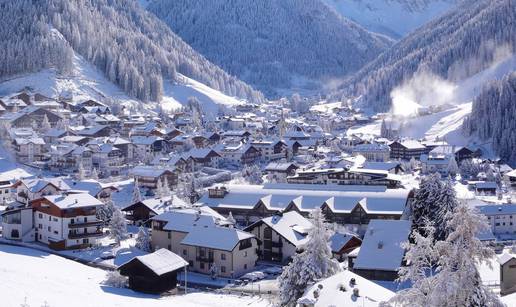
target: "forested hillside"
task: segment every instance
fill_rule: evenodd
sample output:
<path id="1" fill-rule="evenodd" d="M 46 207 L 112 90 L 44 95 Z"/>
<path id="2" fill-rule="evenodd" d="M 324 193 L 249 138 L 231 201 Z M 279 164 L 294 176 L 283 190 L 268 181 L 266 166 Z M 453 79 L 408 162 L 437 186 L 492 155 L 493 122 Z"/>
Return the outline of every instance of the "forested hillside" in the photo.
<path id="1" fill-rule="evenodd" d="M 464 122 L 464 129 L 467 134 L 474 135 L 485 141 L 490 140 L 492 141 L 493 148 L 502 158 L 512 162 L 516 162 L 516 72 L 507 75 L 501 80 L 491 82 L 473 102 L 472 112 L 469 118 Z"/>
<path id="2" fill-rule="evenodd" d="M 40 1 L 20 0 L 20 1 L 0 1 L 0 50 L 8 50 L 0 54 L 0 78 L 5 78 L 15 74 L 33 72 L 46 68 L 56 68 L 65 74 L 71 67 L 72 49 L 105 73 L 109 80 L 118 85 L 128 94 L 144 101 L 160 101 L 163 90 L 163 80 L 176 81 L 176 71 L 229 95 L 247 98 L 257 103 L 263 99 L 261 94 L 213 64 L 200 55 L 153 15 L 145 11 L 136 1 L 130 0 L 50 0 Z"/>
<path id="3" fill-rule="evenodd" d="M 283 1 L 271 0 L 250 1 L 244 0 L 152 0 L 146 8 L 167 23 L 174 32 L 207 58 L 227 71 L 259 89 L 273 96 L 281 89 L 319 90 L 323 86 L 330 86 L 329 81 L 343 77 L 359 69 L 391 45 L 391 40 L 371 33 L 354 23 L 342 17 L 320 0 L 287 0 Z"/>
<path id="4" fill-rule="evenodd" d="M 335 94 L 334 98 L 339 98 L 343 95 L 362 95 L 361 101 L 364 106 L 369 106 L 378 111 L 388 111 L 391 106 L 391 100 L 390 93 L 394 88 L 413 77 L 416 72 L 423 71 L 431 73 L 448 80 L 459 81 L 471 76 L 488 67 L 495 61 L 501 50 L 514 53 L 516 49 L 516 10 L 514 0 L 485 0 L 473 1 L 469 0 L 460 6 L 409 35 L 362 69 L 351 78 L 345 80 L 341 86 L 342 91 Z"/>

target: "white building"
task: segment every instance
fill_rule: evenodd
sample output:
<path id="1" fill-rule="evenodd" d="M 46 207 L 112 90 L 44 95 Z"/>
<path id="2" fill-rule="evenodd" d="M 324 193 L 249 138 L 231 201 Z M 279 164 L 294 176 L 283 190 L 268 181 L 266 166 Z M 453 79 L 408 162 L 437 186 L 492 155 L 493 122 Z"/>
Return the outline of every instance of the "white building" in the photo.
<path id="1" fill-rule="evenodd" d="M 368 161 L 383 162 L 387 162 L 390 158 L 390 146 L 383 144 L 360 144 L 353 147 L 352 152 L 353 156 L 361 155 L 365 157 Z"/>
<path id="2" fill-rule="evenodd" d="M 477 207 L 479 211 L 487 217 L 491 231 L 495 236 L 512 235 L 516 234 L 516 204 L 491 204 Z"/>

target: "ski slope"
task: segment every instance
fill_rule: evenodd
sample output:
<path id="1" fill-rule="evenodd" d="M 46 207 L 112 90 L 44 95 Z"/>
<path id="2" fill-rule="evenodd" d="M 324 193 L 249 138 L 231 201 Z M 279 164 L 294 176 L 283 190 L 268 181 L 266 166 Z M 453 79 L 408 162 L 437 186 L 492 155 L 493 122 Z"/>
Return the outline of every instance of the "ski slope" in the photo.
<path id="1" fill-rule="evenodd" d="M 80 264 L 52 254 L 22 247 L 0 245 L 0 277 L 2 281 L 2 287 L 0 287 L 0 306 L 7 307 L 13 307 L 20 306 L 26 299 L 26 304 L 30 306 L 68 307 L 112 307 L 116 306 L 131 307 L 148 307 L 173 306 L 190 307 L 199 306 L 214 307 L 269 306 L 269 302 L 258 297 L 242 297 L 205 292 L 163 297 L 139 293 L 128 289 L 113 288 L 102 284 L 105 276 L 105 271 Z"/>

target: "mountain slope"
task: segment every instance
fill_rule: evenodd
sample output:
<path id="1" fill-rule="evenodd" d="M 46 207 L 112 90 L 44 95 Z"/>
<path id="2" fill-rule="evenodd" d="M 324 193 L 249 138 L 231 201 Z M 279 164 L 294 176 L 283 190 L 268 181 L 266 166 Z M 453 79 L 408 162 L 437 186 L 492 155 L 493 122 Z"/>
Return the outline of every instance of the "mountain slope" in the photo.
<path id="1" fill-rule="evenodd" d="M 466 133 L 477 136 L 484 141 L 491 140 L 494 151 L 495 149 L 502 159 L 516 164 L 516 122 L 514 119 L 516 116 L 516 71 L 506 75 L 502 80 L 494 81 L 484 88 L 478 97 L 474 100 L 471 114 L 464 124 L 464 129 Z"/>
<path id="2" fill-rule="evenodd" d="M 61 74 L 73 70 L 73 50 L 104 73 L 109 80 L 119 86 L 129 95 L 144 101 L 160 101 L 163 95 L 163 79 L 181 83 L 180 75 L 184 75 L 230 95 L 249 99 L 253 101 L 262 101 L 263 97 L 246 84 L 231 76 L 196 52 L 153 15 L 146 12 L 135 0 L 80 0 L 76 1 L 56 0 L 35 1 L 22 0 L 18 1 L 3 1 L 0 5 L 0 38 L 7 38 L 6 49 L 12 51 L 0 58 L 0 78 L 5 78 L 14 74 L 39 71 L 44 68 L 57 68 Z M 5 68 L 13 64 L 17 69 Z"/>
<path id="3" fill-rule="evenodd" d="M 236 0 L 151 0 L 146 8 L 170 26 L 172 30 L 198 51 L 230 73 L 272 96 L 280 94 L 282 89 L 299 90 L 320 90 L 323 81 L 339 78 L 357 70 L 389 46 L 392 42 L 385 37 L 372 34 L 354 23 L 339 16 L 335 11 L 319 0 L 264 0 L 258 1 Z"/>
<path id="4" fill-rule="evenodd" d="M 343 16 L 352 20 L 371 31 L 387 35 L 395 39 L 399 39 L 419 27 L 445 12 L 456 5 L 457 0 L 421 0 L 417 1 L 411 0 L 323 0 Z"/>
<path id="5" fill-rule="evenodd" d="M 333 95 L 339 98 L 343 95 L 362 95 L 361 102 L 363 106 L 371 107 L 377 111 L 386 111 L 390 109 L 392 101 L 391 94 L 395 88 L 410 80 L 414 75 L 423 73 L 429 75 L 434 79 L 442 79 L 455 82 L 463 80 L 487 68 L 496 62 L 513 54 L 516 49 L 516 12 L 514 0 L 484 0 L 472 1 L 466 2 L 439 18 L 414 32 L 370 63 L 352 77 L 344 81 L 341 87 L 342 91 Z M 421 88 L 428 85 L 422 83 Z"/>

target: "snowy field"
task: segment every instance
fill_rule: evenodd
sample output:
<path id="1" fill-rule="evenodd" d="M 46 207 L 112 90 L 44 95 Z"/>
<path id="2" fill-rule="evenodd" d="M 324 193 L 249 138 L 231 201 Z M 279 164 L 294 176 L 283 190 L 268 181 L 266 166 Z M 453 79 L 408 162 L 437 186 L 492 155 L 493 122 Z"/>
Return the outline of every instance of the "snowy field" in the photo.
<path id="1" fill-rule="evenodd" d="M 112 306 L 136 307 L 157 306 L 179 306 L 184 307 L 199 306 L 222 307 L 239 306 L 270 306 L 270 302 L 258 297 L 242 297 L 209 293 L 192 293 L 185 295 L 162 297 L 138 293 L 128 289 L 114 288 L 102 285 L 102 281 L 105 275 L 105 271 L 89 267 L 63 258 L 58 256 L 26 248 L 0 245 L 0 278 L 2 282 L 0 289 L 0 299 L 2 307 L 18 307 L 26 300 L 28 306 L 42 306 L 46 303 L 49 307 L 95 307 Z"/>

